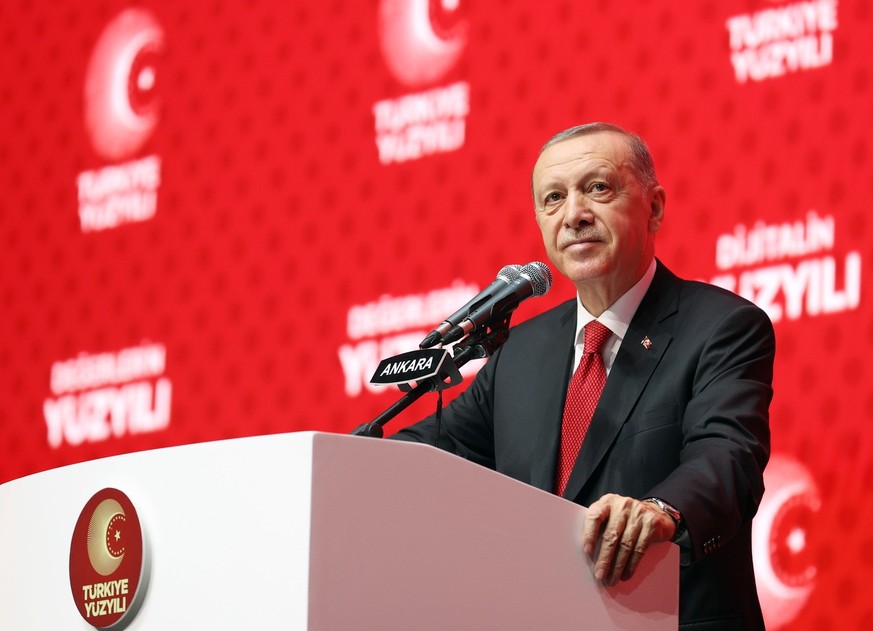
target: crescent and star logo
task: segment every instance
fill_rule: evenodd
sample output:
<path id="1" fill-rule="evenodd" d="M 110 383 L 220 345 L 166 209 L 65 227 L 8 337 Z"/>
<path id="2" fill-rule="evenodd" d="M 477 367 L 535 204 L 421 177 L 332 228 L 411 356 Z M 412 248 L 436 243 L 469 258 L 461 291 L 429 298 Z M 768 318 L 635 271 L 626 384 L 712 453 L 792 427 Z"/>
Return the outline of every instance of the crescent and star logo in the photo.
<path id="1" fill-rule="evenodd" d="M 122 12 L 106 26 L 95 46 L 86 72 L 85 91 L 85 123 L 95 151 L 108 161 L 131 158 L 149 138 L 157 125 L 159 114 L 156 93 L 157 78 L 156 63 L 165 46 L 163 29 L 151 13 L 136 7 Z"/>
<path id="2" fill-rule="evenodd" d="M 117 489 L 106 488 L 93 495 L 83 509 L 74 529 L 70 551 L 70 581 L 73 598 L 80 613 L 87 623 L 99 629 L 106 629 L 132 618 L 142 598 L 148 580 L 144 573 L 144 538 L 136 510 L 126 495 Z"/>
<path id="3" fill-rule="evenodd" d="M 460 0 L 380 0 L 378 22 L 381 47 L 388 69 L 399 82 L 420 91 L 381 100 L 374 104 L 375 138 L 379 160 L 384 165 L 419 159 L 432 154 L 455 151 L 463 147 L 466 136 L 466 121 L 469 110 L 469 84 L 461 79 L 449 85 L 432 85 L 443 79 L 456 65 L 466 46 L 468 22 L 459 12 Z"/>
<path id="4" fill-rule="evenodd" d="M 84 125 L 95 152 L 111 164 L 79 173 L 77 180 L 80 224 L 83 232 L 94 232 L 113 228 L 126 223 L 146 221 L 155 216 L 161 176 L 161 159 L 158 155 L 136 156 L 152 136 L 159 121 L 160 103 L 157 94 L 159 62 L 164 50 L 164 31 L 151 12 L 137 8 L 130 8 L 121 12 L 107 24 L 95 44 L 86 71 L 84 86 Z"/>
<path id="5" fill-rule="evenodd" d="M 467 23 L 455 19 L 460 0 L 442 0 L 438 10 L 432 10 L 430 0 L 381 0 L 379 22 L 382 50 L 389 69 L 400 82 L 410 86 L 422 85 L 437 81 L 455 66 L 466 45 L 467 33 Z"/>
<path id="6" fill-rule="evenodd" d="M 797 618 L 815 587 L 817 571 L 814 555 L 814 547 L 809 541 L 816 539 L 815 526 L 821 501 L 815 480 L 805 466 L 792 459 L 779 455 L 772 457 L 764 473 L 766 490 L 753 523 L 752 540 L 756 579 L 761 605 L 767 627 L 776 629 Z"/>

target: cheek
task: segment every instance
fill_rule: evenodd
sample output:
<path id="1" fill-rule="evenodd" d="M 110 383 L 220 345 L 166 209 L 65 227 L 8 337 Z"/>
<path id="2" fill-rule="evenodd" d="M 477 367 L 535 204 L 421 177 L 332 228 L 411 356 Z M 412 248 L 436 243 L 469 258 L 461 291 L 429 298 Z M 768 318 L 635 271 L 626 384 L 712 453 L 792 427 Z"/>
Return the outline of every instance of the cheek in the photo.
<path id="1" fill-rule="evenodd" d="M 633 245 L 639 243 L 644 236 L 648 231 L 647 221 L 636 219 L 629 217 L 622 217 L 613 221 L 607 225 L 607 229 L 613 241 L 617 241 L 625 245 Z"/>
<path id="2" fill-rule="evenodd" d="M 562 225 L 557 214 L 551 215 L 540 215 L 537 220 L 540 230 L 543 234 L 543 239 L 548 240 L 555 237 L 558 233 L 558 229 Z"/>
<path id="3" fill-rule="evenodd" d="M 545 215 L 539 214 L 536 217 L 536 222 L 539 229 L 543 237 L 544 241 L 548 242 L 549 237 L 554 231 L 553 226 L 553 222 L 551 221 L 551 217 Z"/>

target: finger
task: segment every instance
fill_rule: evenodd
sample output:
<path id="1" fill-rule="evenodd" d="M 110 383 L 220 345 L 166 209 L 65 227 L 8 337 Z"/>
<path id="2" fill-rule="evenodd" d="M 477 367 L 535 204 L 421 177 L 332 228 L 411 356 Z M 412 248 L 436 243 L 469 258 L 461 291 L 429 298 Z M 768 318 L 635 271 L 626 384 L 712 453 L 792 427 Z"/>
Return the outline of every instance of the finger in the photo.
<path id="1" fill-rule="evenodd" d="M 637 556 L 638 542 L 642 528 L 642 523 L 637 519 L 631 519 L 627 523 L 620 539 L 616 546 L 616 552 L 615 557 L 611 571 L 606 580 L 607 585 L 612 585 L 623 579 L 633 560 Z"/>
<path id="2" fill-rule="evenodd" d="M 651 542 L 650 530 L 643 528 L 633 547 L 633 551 L 621 575 L 621 580 L 629 580 L 633 575 L 646 552 Z"/>
<path id="3" fill-rule="evenodd" d="M 583 551 L 592 559 L 602 530 L 602 525 L 609 516 L 609 505 L 598 500 L 590 506 L 587 512 L 584 524 L 583 537 Z"/>
<path id="4" fill-rule="evenodd" d="M 611 575 L 627 522 L 627 514 L 623 511 L 612 509 L 602 534 L 600 550 L 595 565 L 595 579 L 605 581 L 606 577 Z"/>
<path id="5" fill-rule="evenodd" d="M 636 543 L 635 550 L 628 563 L 622 576 L 622 580 L 628 580 L 635 572 L 642 558 L 645 554 L 649 547 L 653 542 L 665 540 L 663 520 L 659 523 L 659 521 L 663 516 L 657 513 L 647 515 L 648 518 L 644 519 L 640 533 Z"/>

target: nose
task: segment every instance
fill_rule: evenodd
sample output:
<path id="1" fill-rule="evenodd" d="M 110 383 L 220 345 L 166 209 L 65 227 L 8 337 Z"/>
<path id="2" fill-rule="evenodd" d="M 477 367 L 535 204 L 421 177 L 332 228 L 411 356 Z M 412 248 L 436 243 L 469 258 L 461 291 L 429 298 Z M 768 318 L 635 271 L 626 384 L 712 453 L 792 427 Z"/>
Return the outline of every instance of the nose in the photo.
<path id="1" fill-rule="evenodd" d="M 571 191 L 568 195 L 565 205 L 564 220 L 564 225 L 569 228 L 577 228 L 591 224 L 594 220 L 594 216 L 592 212 L 586 196 L 580 192 L 576 191 Z"/>

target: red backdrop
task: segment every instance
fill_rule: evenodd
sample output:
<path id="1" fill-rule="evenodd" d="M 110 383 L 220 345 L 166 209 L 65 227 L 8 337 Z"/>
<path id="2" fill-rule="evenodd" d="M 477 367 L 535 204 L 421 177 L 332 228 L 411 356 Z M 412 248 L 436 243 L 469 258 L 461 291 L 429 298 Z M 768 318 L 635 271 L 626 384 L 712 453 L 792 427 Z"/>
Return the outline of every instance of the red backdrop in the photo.
<path id="1" fill-rule="evenodd" d="M 108 0 L 94 3 L 6 2 L 0 5 L 0 228 L 0 434 L 3 446 L 0 481 L 99 456 L 203 440 L 310 429 L 345 432 L 375 416 L 400 396 L 396 390 L 373 391 L 366 383 L 378 359 L 414 348 L 423 335 L 506 265 L 545 258 L 529 200 L 529 173 L 541 143 L 558 130 L 595 119 L 619 122 L 648 139 L 667 195 L 667 220 L 658 242 L 658 255 L 680 275 L 718 282 L 754 300 L 771 314 L 779 340 L 773 409 L 773 453 L 766 497 L 755 529 L 755 570 L 770 629 L 869 628 L 873 609 L 864 595 L 873 573 L 870 487 L 873 482 L 873 379 L 865 362 L 873 340 L 871 284 L 864 261 L 873 243 L 868 205 L 873 188 L 871 156 L 871 7 L 865 0 L 811 0 L 499 2 L 495 0 L 411 0 L 175 3 L 157 0 L 129 3 Z M 520 307 L 517 322 L 572 296 L 572 287 L 559 280 L 548 295 Z M 392 425 L 394 430 L 431 410 L 435 401 L 428 396 Z"/>

